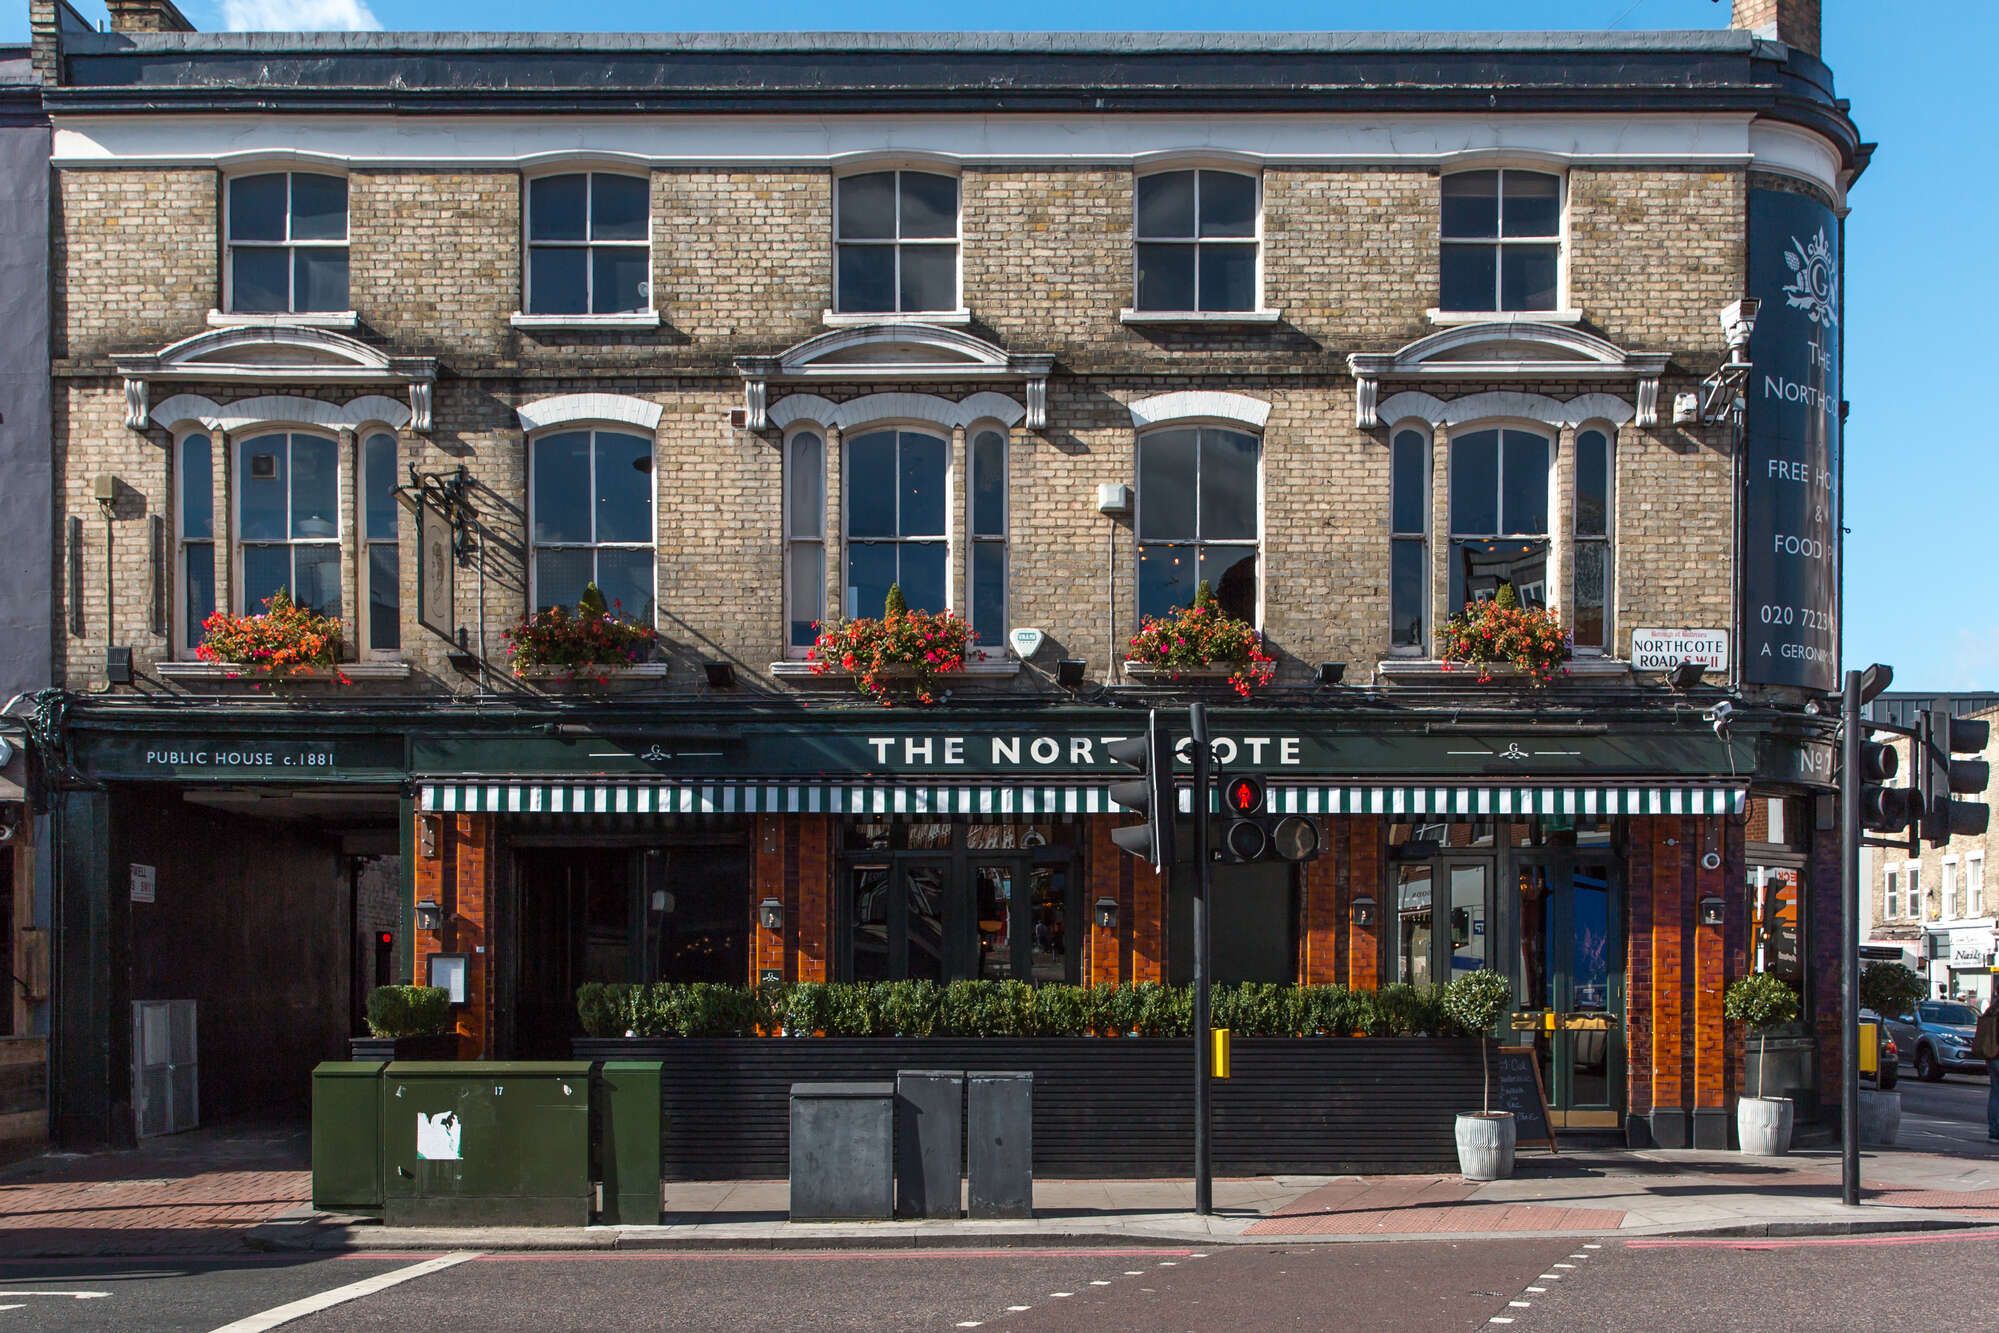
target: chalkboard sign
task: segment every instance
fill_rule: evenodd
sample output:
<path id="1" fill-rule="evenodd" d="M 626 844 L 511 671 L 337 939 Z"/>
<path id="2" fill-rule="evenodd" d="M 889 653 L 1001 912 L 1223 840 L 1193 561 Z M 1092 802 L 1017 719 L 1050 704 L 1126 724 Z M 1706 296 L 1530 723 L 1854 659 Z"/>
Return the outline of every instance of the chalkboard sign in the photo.
<path id="1" fill-rule="evenodd" d="M 1531 1046 L 1497 1047 L 1498 1098 L 1501 1110 L 1511 1112 L 1516 1119 L 1516 1145 L 1545 1145 L 1551 1153 L 1557 1151 L 1535 1048 Z"/>

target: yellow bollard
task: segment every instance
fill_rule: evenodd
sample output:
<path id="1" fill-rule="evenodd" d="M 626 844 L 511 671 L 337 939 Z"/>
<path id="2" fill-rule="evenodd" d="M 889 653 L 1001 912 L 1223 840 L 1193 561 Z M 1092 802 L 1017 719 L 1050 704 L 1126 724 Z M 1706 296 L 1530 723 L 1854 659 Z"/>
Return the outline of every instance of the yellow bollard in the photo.
<path id="1" fill-rule="evenodd" d="M 1227 1029 L 1215 1028 L 1211 1030 L 1212 1045 L 1211 1050 L 1211 1076 L 1218 1079 L 1230 1078 L 1231 1031 Z"/>
<path id="2" fill-rule="evenodd" d="M 1866 1074 L 1878 1074 L 1880 1047 L 1877 1023 L 1862 1021 L 1859 1025 L 1859 1072 Z"/>

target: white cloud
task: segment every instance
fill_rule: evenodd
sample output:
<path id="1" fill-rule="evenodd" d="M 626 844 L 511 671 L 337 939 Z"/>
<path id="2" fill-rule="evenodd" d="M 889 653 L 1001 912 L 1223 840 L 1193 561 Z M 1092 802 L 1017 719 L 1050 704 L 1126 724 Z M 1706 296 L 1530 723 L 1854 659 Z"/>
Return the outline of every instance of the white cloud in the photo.
<path id="1" fill-rule="evenodd" d="M 383 26 L 365 0 L 220 0 L 225 27 L 231 31 L 377 31 Z"/>

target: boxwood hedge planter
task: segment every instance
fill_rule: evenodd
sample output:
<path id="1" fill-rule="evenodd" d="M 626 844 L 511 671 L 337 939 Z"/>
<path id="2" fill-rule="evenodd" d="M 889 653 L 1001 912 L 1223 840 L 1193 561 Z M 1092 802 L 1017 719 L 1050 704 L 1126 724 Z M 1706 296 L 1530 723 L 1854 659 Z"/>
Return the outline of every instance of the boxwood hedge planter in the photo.
<path id="1" fill-rule="evenodd" d="M 371 1036 L 350 1038 L 350 1057 L 356 1061 L 379 1060 L 417 1060 L 432 1061 L 457 1059 L 458 1041 L 454 1032 L 392 1038 Z"/>
<path id="2" fill-rule="evenodd" d="M 793 1082 L 889 1080 L 901 1069 L 1032 1071 L 1034 1171 L 1043 1177 L 1170 1177 L 1187 1175 L 1192 1162 L 1192 1049 L 1186 1038 L 606 1038 L 576 1039 L 571 1050 L 579 1060 L 654 1059 L 662 1060 L 662 1175 L 670 1180 L 783 1178 L 787 1172 L 788 1094 Z M 1470 1038 L 1279 1038 L 1236 1038 L 1231 1079 L 1214 1084 L 1214 1170 L 1224 1174 L 1330 1174 L 1442 1172 L 1456 1167 L 1455 1108 L 1470 1103 L 1481 1086 L 1478 1044 Z"/>

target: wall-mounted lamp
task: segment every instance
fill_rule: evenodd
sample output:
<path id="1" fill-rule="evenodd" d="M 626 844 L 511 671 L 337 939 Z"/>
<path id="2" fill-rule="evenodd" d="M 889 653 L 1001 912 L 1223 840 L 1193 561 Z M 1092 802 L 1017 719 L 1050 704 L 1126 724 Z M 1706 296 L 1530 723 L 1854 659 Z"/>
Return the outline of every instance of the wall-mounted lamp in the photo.
<path id="1" fill-rule="evenodd" d="M 415 925 L 418 930 L 429 932 L 439 931 L 443 923 L 443 913 L 440 904 L 434 900 L 419 901 L 415 906 Z"/>
<path id="2" fill-rule="evenodd" d="M 1342 662 L 1323 662 L 1318 665 L 1318 683 L 1323 686 L 1334 686 L 1342 683 L 1346 664 Z"/>
<path id="3" fill-rule="evenodd" d="M 1119 918 L 1119 905 L 1116 899 L 1108 897 L 1099 897 L 1094 904 L 1094 917 L 1096 925 L 1102 929 L 1113 930 L 1117 929 Z"/>
<path id="4" fill-rule="evenodd" d="M 1670 670 L 1669 678 L 1672 689 L 1683 691 L 1696 687 L 1700 684 L 1707 668 L 1703 663 L 1690 659 L 1683 659 Z"/>
<path id="5" fill-rule="evenodd" d="M 773 897 L 765 897 L 759 904 L 759 921 L 764 930 L 777 931 L 782 929 L 784 921 L 784 906 L 780 899 Z"/>
<path id="6" fill-rule="evenodd" d="M 1064 658 L 1057 661 L 1057 684 L 1063 688 L 1072 690 L 1081 688 L 1084 683 L 1087 670 L 1087 663 L 1084 659 Z"/>
<path id="7" fill-rule="evenodd" d="M 712 688 L 732 688 L 736 683 L 735 669 L 733 663 L 726 661 L 705 661 L 703 667 L 707 684 Z"/>
<path id="8" fill-rule="evenodd" d="M 1363 895 L 1353 899 L 1353 921 L 1356 926 L 1365 928 L 1374 926 L 1376 919 L 1376 900 L 1371 896 Z"/>
<path id="9" fill-rule="evenodd" d="M 1724 911 L 1725 905 L 1723 897 L 1710 895 L 1699 899 L 1700 925 L 1718 927 L 1724 924 Z"/>

